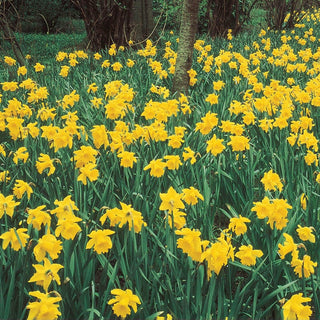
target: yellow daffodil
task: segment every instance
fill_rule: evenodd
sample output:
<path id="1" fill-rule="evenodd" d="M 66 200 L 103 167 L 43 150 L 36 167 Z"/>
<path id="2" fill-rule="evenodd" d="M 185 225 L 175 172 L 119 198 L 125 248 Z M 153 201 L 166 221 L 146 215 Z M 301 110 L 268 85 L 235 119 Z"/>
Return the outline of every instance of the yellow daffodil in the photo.
<path id="1" fill-rule="evenodd" d="M 107 253 L 112 247 L 112 242 L 110 237 L 109 236 L 115 233 L 114 231 L 107 229 L 103 229 L 105 230 L 95 230 L 88 234 L 88 237 L 91 238 L 88 242 L 86 246 L 86 249 L 90 249 L 92 248 L 99 254 L 103 253 Z"/>
<path id="2" fill-rule="evenodd" d="M 138 296 L 133 294 L 133 293 L 130 289 L 124 290 L 118 289 L 114 289 L 110 292 L 116 297 L 111 299 L 108 302 L 109 305 L 113 305 L 112 308 L 115 315 L 124 319 L 127 316 L 131 314 L 131 311 L 130 306 L 136 314 L 137 310 L 137 305 L 142 303 L 141 302 Z"/>
<path id="3" fill-rule="evenodd" d="M 60 253 L 62 249 L 62 243 L 59 239 L 58 241 L 55 236 L 51 234 L 47 234 L 43 236 L 38 240 L 38 244 L 35 246 L 33 251 L 36 259 L 39 262 L 43 261 L 47 253 L 49 255 L 52 260 L 54 260 L 58 258 Z"/>
<path id="4" fill-rule="evenodd" d="M 13 190 L 13 194 L 15 195 L 17 199 L 21 199 L 25 193 L 26 195 L 27 193 L 27 197 L 29 200 L 32 193 L 33 193 L 33 189 L 31 188 L 30 184 L 29 184 L 22 180 L 16 180 L 15 183 Z"/>
<path id="5" fill-rule="evenodd" d="M 60 278 L 58 274 L 58 271 L 64 267 L 60 264 L 51 263 L 47 258 L 44 258 L 43 265 L 41 264 L 33 264 L 33 268 L 34 267 L 36 271 L 34 275 L 30 278 L 29 282 L 36 282 L 36 284 L 42 286 L 45 291 L 47 292 L 49 286 L 53 280 L 57 282 L 58 285 L 60 285 Z"/>
<path id="6" fill-rule="evenodd" d="M 161 160 L 163 159 L 158 159 L 154 160 L 151 160 L 149 164 L 143 168 L 146 170 L 150 169 L 150 175 L 158 178 L 164 175 L 166 166 L 166 163 Z"/>
<path id="7" fill-rule="evenodd" d="M 303 241 L 310 241 L 311 243 L 315 243 L 315 235 L 312 233 L 316 230 L 312 227 L 301 227 L 299 224 L 298 227 L 296 230 L 300 239 Z"/>
<path id="8" fill-rule="evenodd" d="M 228 229 L 229 229 L 234 232 L 237 236 L 244 234 L 247 232 L 247 227 L 246 223 L 252 222 L 251 221 L 251 220 L 245 217 L 242 217 L 240 214 L 239 217 L 235 217 L 231 218 L 229 224 Z"/>
<path id="9" fill-rule="evenodd" d="M 24 248 L 27 242 L 27 240 L 30 236 L 26 233 L 28 229 L 24 228 L 17 228 L 19 229 L 14 228 L 10 228 L 9 231 L 5 232 L 0 235 L 0 239 L 2 239 L 3 240 L 2 247 L 4 251 L 8 246 L 10 243 L 13 250 L 18 251 L 23 248 Z"/>
<path id="10" fill-rule="evenodd" d="M 261 180 L 262 184 L 263 182 L 264 188 L 265 190 L 274 191 L 277 189 L 281 192 L 283 188 L 283 185 L 277 173 L 273 172 L 273 170 L 272 169 L 267 172 L 266 172 Z"/>
<path id="11" fill-rule="evenodd" d="M 208 271 L 207 278 L 210 279 L 213 270 L 217 276 L 221 272 L 222 267 L 227 265 L 229 259 L 234 259 L 234 249 L 231 244 L 224 239 L 220 238 L 214 243 L 210 244 L 210 246 L 205 249 L 201 255 L 201 261 L 206 261 L 208 266 Z"/>
<path id="12" fill-rule="evenodd" d="M 41 205 L 33 209 L 28 209 L 27 212 L 28 214 L 27 223 L 32 225 L 33 227 L 39 231 L 41 230 L 41 226 L 43 225 L 46 226 L 50 226 L 51 224 L 51 218 L 48 212 L 44 211 L 45 205 Z"/>
<path id="13" fill-rule="evenodd" d="M 185 207 L 182 201 L 182 197 L 183 195 L 176 192 L 176 190 L 172 187 L 170 187 L 167 193 L 160 193 L 160 197 L 162 201 L 160 205 L 159 210 L 165 210 L 171 212 L 176 209 L 184 209 Z"/>
<path id="14" fill-rule="evenodd" d="M 199 262 L 204 259 L 202 256 L 203 251 L 203 247 L 205 247 L 208 245 L 208 241 L 202 241 L 200 237 L 201 236 L 201 232 L 197 230 L 192 230 L 188 228 L 182 228 L 184 229 L 174 231 L 176 234 L 182 236 L 182 238 L 177 239 L 177 247 L 181 249 L 185 253 L 192 258 L 192 260 Z"/>
<path id="15" fill-rule="evenodd" d="M 42 293 L 39 291 L 33 291 L 28 294 L 38 299 L 34 302 L 29 302 L 26 308 L 30 310 L 28 316 L 27 320 L 35 320 L 33 319 L 42 320 L 57 320 L 61 313 L 59 310 L 59 304 L 55 304 L 63 299 L 59 296 L 54 296 L 50 293 Z"/>
<path id="16" fill-rule="evenodd" d="M 312 315 L 312 311 L 310 306 L 303 305 L 303 303 L 312 301 L 311 300 L 311 298 L 302 296 L 302 292 L 298 294 L 294 294 L 282 307 L 283 312 L 284 320 L 301 319 L 309 320 L 311 315 Z"/>
<path id="17" fill-rule="evenodd" d="M 264 253 L 260 250 L 254 250 L 251 244 L 247 246 L 243 245 L 239 248 L 239 251 L 234 255 L 238 258 L 239 258 L 241 263 L 247 266 L 251 266 L 256 264 L 256 258 L 258 257 L 260 258 L 263 254 Z"/>
<path id="18" fill-rule="evenodd" d="M 8 215 L 8 216 L 12 217 L 14 212 L 15 207 L 19 205 L 20 203 L 21 202 L 16 202 L 13 200 L 14 196 L 13 195 L 5 196 L 1 193 L 0 194 L 0 220 L 4 214 Z"/>

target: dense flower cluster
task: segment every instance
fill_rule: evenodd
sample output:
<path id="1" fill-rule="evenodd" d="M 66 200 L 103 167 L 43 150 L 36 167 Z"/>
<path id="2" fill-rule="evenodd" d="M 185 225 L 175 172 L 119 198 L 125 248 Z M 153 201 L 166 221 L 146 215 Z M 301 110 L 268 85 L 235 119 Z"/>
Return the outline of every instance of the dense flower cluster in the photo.
<path id="1" fill-rule="evenodd" d="M 316 31 L 301 24 L 291 31 L 279 34 L 261 30 L 255 41 L 239 47 L 230 30 L 227 35 L 225 49 L 216 52 L 212 45 L 201 39 L 195 42 L 195 60 L 189 75 L 191 89 L 190 95 L 170 93 L 169 88 L 176 62 L 176 44 L 169 41 L 161 48 L 148 39 L 144 48 L 136 51 L 113 45 L 104 53 L 58 52 L 54 65 L 30 62 L 20 67 L 13 57 L 5 56 L 2 61 L 11 74 L 0 85 L 0 237 L 2 241 L 3 261 L 11 261 L 12 257 L 23 257 L 30 274 L 26 280 L 28 291 L 28 319 L 57 319 L 72 300 L 90 290 L 92 307 L 86 310 L 103 317 L 102 313 L 124 318 L 133 313 L 154 312 L 149 318 L 166 319 L 179 318 L 171 307 L 164 311 L 152 310 L 156 304 L 144 306 L 149 298 L 155 299 L 159 308 L 179 291 L 174 304 L 187 303 L 201 308 L 212 304 L 199 302 L 214 285 L 228 279 L 230 287 L 220 292 L 230 291 L 231 296 L 225 301 L 224 312 L 235 311 L 232 299 L 257 282 L 257 289 L 238 307 L 250 309 L 251 302 L 258 297 L 262 279 L 267 299 L 283 299 L 282 311 L 284 319 L 309 319 L 314 309 L 304 303 L 318 304 L 316 283 L 319 236 L 318 194 L 320 185 L 318 111 L 320 104 L 320 51 Z M 73 292 L 61 309 L 62 293 Z M 95 299 L 103 301 L 101 313 L 94 309 Z M 319 12 L 306 17 L 316 23 L 320 18 Z M 150 298 L 145 292 L 157 287 L 157 293 Z M 281 309 L 281 304 L 273 300 L 270 307 Z M 202 318 L 211 317 L 217 311 L 209 310 Z M 96 286 L 106 288 L 103 293 L 94 292 Z M 87 281 L 81 291 L 76 282 Z M 190 292 L 194 286 L 197 291 L 189 296 L 184 291 Z M 266 290 L 276 290 L 276 296 Z M 268 310 L 269 306 L 262 306 L 261 310 Z M 182 277 L 172 283 L 175 276 Z"/>

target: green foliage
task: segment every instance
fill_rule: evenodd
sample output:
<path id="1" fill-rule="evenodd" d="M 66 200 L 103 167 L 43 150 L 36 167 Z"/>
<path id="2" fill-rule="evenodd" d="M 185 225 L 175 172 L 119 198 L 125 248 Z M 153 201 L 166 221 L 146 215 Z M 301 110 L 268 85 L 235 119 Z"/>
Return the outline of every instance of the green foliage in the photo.
<path id="1" fill-rule="evenodd" d="M 263 2 L 263 6 L 266 10 L 266 19 L 269 27 L 278 30 L 289 28 L 293 28 L 295 24 L 299 23 L 304 16 L 305 12 L 320 4 L 318 1 L 310 0 L 305 1 L 297 0 L 282 0 L 280 1 L 268 0 Z"/>
<path id="2" fill-rule="evenodd" d="M 172 30 L 178 31 L 180 24 L 180 16 L 183 0 L 178 0 L 172 1 L 154 0 L 153 3 L 155 19 L 159 26 L 159 29 Z M 264 13 L 264 9 L 258 13 L 257 11 L 262 5 L 261 1 L 247 0 L 238 0 L 238 18 L 241 29 L 246 28 L 252 29 L 252 27 L 258 28 L 260 26 L 265 22 Z M 217 8 L 217 4 L 222 4 L 218 2 L 205 0 L 201 0 L 199 8 L 199 19 L 198 28 L 199 34 L 207 34 L 209 31 L 209 26 L 215 21 L 210 21 L 214 18 L 210 18 Z M 236 19 L 236 5 L 232 6 L 231 21 L 225 21 L 225 26 L 223 30 L 239 28 L 235 25 Z M 229 14 L 228 10 L 225 14 Z"/>
<path id="3" fill-rule="evenodd" d="M 169 30 L 173 30 L 177 31 L 179 29 L 180 23 L 180 15 L 182 7 L 183 1 L 181 0 L 168 1 L 160 0 L 153 0 L 153 4 L 155 21 L 158 22 L 159 28 L 162 29 Z"/>
<path id="4" fill-rule="evenodd" d="M 66 17 L 70 20 L 75 18 L 79 18 L 79 13 L 73 5 L 71 1 L 59 0 L 49 0 L 39 1 L 35 0 L 21 1 L 13 1 L 11 1 L 13 10 L 12 8 L 8 14 L 9 14 L 13 24 L 14 29 L 26 33 L 55 33 L 60 31 L 58 24 L 60 20 Z M 71 32 L 72 28 L 70 28 L 68 32 Z"/>
<path id="5" fill-rule="evenodd" d="M 17 33 L 15 34 L 23 52 L 32 56 L 32 61 L 37 57 L 41 57 L 45 61 L 48 59 L 53 59 L 58 51 L 63 50 L 73 50 L 85 47 L 86 33 L 70 34 L 52 34 L 48 35 L 34 34 L 27 34 Z M 2 47 L 0 45 L 0 51 L 2 55 L 8 54 L 13 56 L 12 50 L 8 42 L 4 42 Z"/>

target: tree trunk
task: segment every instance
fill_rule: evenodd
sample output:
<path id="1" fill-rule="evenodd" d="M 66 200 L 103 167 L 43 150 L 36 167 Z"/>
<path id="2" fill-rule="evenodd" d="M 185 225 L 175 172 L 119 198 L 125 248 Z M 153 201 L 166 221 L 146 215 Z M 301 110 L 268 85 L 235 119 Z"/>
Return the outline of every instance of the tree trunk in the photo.
<path id="1" fill-rule="evenodd" d="M 126 45 L 130 39 L 130 25 L 133 0 L 121 0 L 117 1 L 109 0 L 72 0 L 73 3 L 81 10 L 85 25 L 90 49 L 94 51 L 99 51 L 99 50 L 109 46 L 114 43 L 117 45 Z"/>
<path id="2" fill-rule="evenodd" d="M 135 42 L 139 42 L 144 40 L 151 36 L 154 28 L 153 14 L 152 9 L 152 0 L 134 0 L 132 9 L 131 34 L 130 39 Z"/>
<path id="3" fill-rule="evenodd" d="M 240 27 L 239 14 L 240 16 L 239 9 L 239 0 L 209 0 L 207 6 L 208 28 L 208 32 L 211 37 L 222 36 L 226 36 L 228 29 L 233 29 L 233 33 L 237 33 Z"/>
<path id="4" fill-rule="evenodd" d="M 12 49 L 14 53 L 16 58 L 20 65 L 25 65 L 25 59 L 23 55 L 22 51 L 16 38 L 13 32 L 10 27 L 7 17 L 4 11 L 1 7 L 0 10 L 0 32 L 2 29 L 3 35 L 5 40 L 7 40 L 11 43 Z"/>
<path id="5" fill-rule="evenodd" d="M 269 27 L 273 29 L 280 30 L 284 27 L 284 22 L 287 10 L 287 7 L 286 0 L 266 0 L 265 4 L 267 8 L 267 19 Z"/>
<path id="6" fill-rule="evenodd" d="M 314 4 L 317 3 L 312 0 L 265 0 L 264 6 L 267 12 L 267 22 L 269 27 L 273 29 L 280 30 L 287 28 L 293 28 L 295 24 L 301 20 L 304 15 L 306 11 L 313 8 Z M 285 19 L 288 13 L 290 14 L 288 20 Z"/>
<path id="7" fill-rule="evenodd" d="M 189 79 L 188 70 L 190 70 L 192 65 L 192 59 L 195 40 L 196 35 L 197 31 L 198 19 L 199 6 L 200 0 L 184 0 L 182 11 L 182 15 L 180 29 L 179 41 L 177 57 L 174 76 L 173 81 L 172 92 L 178 92 L 187 93 L 189 86 Z"/>

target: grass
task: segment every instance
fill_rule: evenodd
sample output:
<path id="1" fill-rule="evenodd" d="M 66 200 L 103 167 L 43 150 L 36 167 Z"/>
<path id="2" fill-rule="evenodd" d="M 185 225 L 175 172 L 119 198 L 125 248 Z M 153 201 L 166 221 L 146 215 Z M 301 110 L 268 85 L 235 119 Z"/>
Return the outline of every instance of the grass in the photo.
<path id="1" fill-rule="evenodd" d="M 70 34 L 66 33 L 52 34 L 47 35 L 45 34 L 36 34 L 16 33 L 16 37 L 18 42 L 21 47 L 23 53 L 29 54 L 33 57 L 37 57 L 38 60 L 41 56 L 42 61 L 45 61 L 54 59 L 57 52 L 62 50 L 71 51 L 81 48 L 85 47 L 84 43 L 85 43 L 86 34 L 82 32 L 83 33 L 74 33 Z M 0 43 L 0 52 L 3 56 L 6 55 L 12 55 L 12 50 L 10 45 L 7 41 L 3 43 Z"/>

